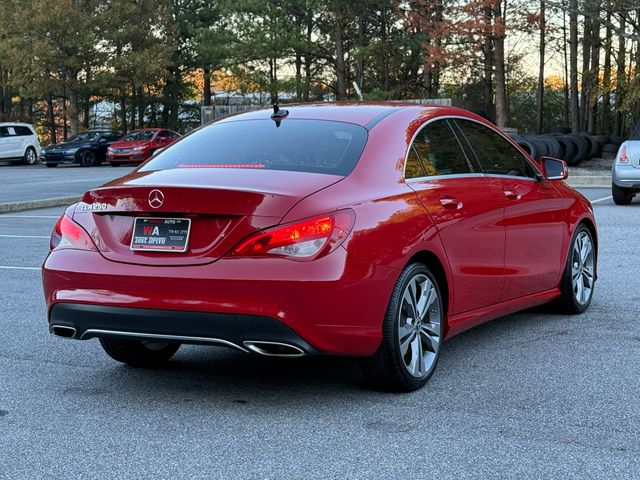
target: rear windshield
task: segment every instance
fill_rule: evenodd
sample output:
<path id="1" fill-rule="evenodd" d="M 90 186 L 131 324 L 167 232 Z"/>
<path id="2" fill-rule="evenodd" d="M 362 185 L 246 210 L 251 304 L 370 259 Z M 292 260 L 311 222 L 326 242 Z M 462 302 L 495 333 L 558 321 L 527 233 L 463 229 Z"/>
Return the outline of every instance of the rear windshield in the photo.
<path id="1" fill-rule="evenodd" d="M 367 131 L 362 127 L 354 124 L 329 121 L 284 119 L 278 124 L 270 119 L 215 123 L 200 129 L 185 137 L 159 154 L 142 167 L 140 171 L 160 170 L 178 168 L 238 168 L 283 170 L 322 173 L 346 176 L 352 171 L 364 148 L 367 138 Z"/>

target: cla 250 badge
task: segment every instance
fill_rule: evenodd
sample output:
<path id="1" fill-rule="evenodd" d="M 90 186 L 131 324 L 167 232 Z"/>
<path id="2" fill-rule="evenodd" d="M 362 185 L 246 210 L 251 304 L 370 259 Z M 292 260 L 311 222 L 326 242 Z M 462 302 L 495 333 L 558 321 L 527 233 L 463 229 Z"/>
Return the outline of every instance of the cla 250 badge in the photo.
<path id="1" fill-rule="evenodd" d="M 92 204 L 83 204 L 80 206 L 80 210 L 83 211 L 102 211 L 107 210 L 109 204 L 105 203 L 94 203 Z"/>

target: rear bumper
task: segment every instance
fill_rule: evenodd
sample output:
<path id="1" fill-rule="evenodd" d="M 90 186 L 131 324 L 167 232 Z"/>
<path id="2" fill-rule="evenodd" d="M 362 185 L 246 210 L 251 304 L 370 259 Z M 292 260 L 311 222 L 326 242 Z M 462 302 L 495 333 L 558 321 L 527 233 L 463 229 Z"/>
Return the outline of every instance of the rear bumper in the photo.
<path id="1" fill-rule="evenodd" d="M 256 342 L 269 342 L 295 346 L 307 355 L 320 353 L 284 324 L 269 317 L 250 315 L 243 315 L 120 307 L 65 303 L 53 305 L 49 314 L 50 329 L 57 327 L 72 327 L 76 332 L 72 338 L 83 340 L 99 337 L 150 338 L 177 341 L 181 343 L 222 345 L 235 348 L 245 352 L 249 351 L 245 343 Z"/>
<path id="2" fill-rule="evenodd" d="M 328 255 L 310 262 L 299 262 L 283 259 L 254 259 L 222 258 L 210 264 L 178 267 L 134 265 L 107 260 L 95 251 L 59 250 L 49 255 L 43 267 L 43 284 L 51 323 L 73 326 L 81 336 L 87 328 L 132 331 L 139 329 L 144 333 L 220 338 L 235 344 L 247 340 L 242 334 L 227 335 L 227 331 L 240 331 L 256 325 L 256 334 L 268 334 L 263 325 L 281 324 L 286 330 L 272 329 L 279 337 L 286 331 L 294 332 L 291 342 L 305 351 L 340 355 L 367 356 L 376 352 L 381 339 L 381 328 L 391 291 L 399 274 L 397 270 L 354 260 L 344 248 L 340 247 Z M 230 330 L 226 327 L 221 330 L 220 324 L 238 323 Z M 108 310 L 113 307 L 121 307 L 128 310 Z M 164 312 L 155 318 L 155 312 Z"/>
<path id="3" fill-rule="evenodd" d="M 615 164 L 612 170 L 612 180 L 614 185 L 625 188 L 635 188 L 640 189 L 640 169 L 630 165 L 619 165 Z"/>

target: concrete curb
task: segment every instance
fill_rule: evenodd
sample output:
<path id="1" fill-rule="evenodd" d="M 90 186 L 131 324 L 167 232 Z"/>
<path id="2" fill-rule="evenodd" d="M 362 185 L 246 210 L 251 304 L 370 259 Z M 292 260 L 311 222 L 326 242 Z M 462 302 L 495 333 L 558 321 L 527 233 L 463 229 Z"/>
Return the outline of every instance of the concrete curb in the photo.
<path id="1" fill-rule="evenodd" d="M 610 188 L 612 180 L 610 176 L 572 176 L 570 175 L 566 182 L 569 186 L 574 187 L 583 187 L 606 188 Z"/>
<path id="2" fill-rule="evenodd" d="M 53 207 L 66 206 L 78 201 L 80 197 L 75 196 L 73 197 L 62 197 L 46 199 L 32 200 L 4 203 L 0 203 L 0 213 L 6 213 Z"/>

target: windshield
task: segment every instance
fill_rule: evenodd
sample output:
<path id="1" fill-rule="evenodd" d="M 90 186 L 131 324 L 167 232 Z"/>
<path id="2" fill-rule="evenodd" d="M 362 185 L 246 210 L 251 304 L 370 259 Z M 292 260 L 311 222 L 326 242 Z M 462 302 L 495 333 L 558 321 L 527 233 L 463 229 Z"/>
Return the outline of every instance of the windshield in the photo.
<path id="1" fill-rule="evenodd" d="M 71 137 L 66 141 L 71 142 L 91 142 L 96 140 L 102 135 L 98 132 L 84 132 L 75 135 Z"/>
<path id="2" fill-rule="evenodd" d="M 135 130 L 137 131 L 132 131 L 125 135 L 120 141 L 144 141 L 151 140 L 156 132 L 152 130 Z"/>
<path id="3" fill-rule="evenodd" d="M 323 173 L 346 176 L 352 171 L 362 152 L 367 140 L 367 132 L 363 127 L 348 123 L 329 121 L 284 119 L 279 124 L 270 119 L 214 123 L 198 130 L 172 145 L 148 162 L 140 171 L 160 170 L 176 168 L 243 168 L 281 170 Z"/>

